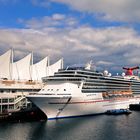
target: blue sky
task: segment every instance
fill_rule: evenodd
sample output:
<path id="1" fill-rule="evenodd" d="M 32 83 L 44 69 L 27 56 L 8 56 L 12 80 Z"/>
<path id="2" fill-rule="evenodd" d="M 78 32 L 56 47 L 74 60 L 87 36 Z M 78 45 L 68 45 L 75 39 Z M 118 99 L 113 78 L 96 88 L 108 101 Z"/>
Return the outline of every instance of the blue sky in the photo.
<path id="1" fill-rule="evenodd" d="M 140 64 L 140 54 L 139 56 L 140 48 L 140 4 L 139 0 L 118 0 L 116 1 L 108 0 L 62 0 L 0 0 L 0 50 L 1 54 L 11 48 L 15 48 L 15 53 L 16 59 L 21 58 L 33 50 L 35 57 L 36 61 L 48 55 L 49 55 L 53 63 L 54 62 L 64 56 L 65 65 L 77 63 L 85 63 L 91 60 L 95 63 L 96 67 L 100 70 L 107 69 L 114 72 L 121 71 L 121 67 L 126 66 L 134 66 Z"/>
<path id="2" fill-rule="evenodd" d="M 11 27 L 20 28 L 24 28 L 24 26 L 18 22 L 19 19 L 28 20 L 34 17 L 36 18 L 40 18 L 45 16 L 49 16 L 55 13 L 63 13 L 67 14 L 69 12 L 68 8 L 65 8 L 68 6 L 64 6 L 61 4 L 56 4 L 58 3 L 46 7 L 47 6 L 42 6 L 37 4 L 37 5 L 30 1 L 26 1 L 18 0 L 19 1 L 11 2 L 9 1 L 5 2 L 1 2 L 0 8 L 1 14 L 0 12 L 1 26 Z"/>
<path id="3" fill-rule="evenodd" d="M 9 1 L 11 0 L 3 0 L 1 1 L 0 10 L 1 11 L 0 15 L 1 23 L 0 21 L 1 27 L 14 28 L 25 28 L 25 26 L 19 22 L 20 19 L 24 20 L 28 20 L 34 17 L 35 18 L 41 18 L 45 16 L 50 16 L 56 13 L 63 14 L 67 15 L 67 14 L 72 16 L 78 19 L 81 25 L 82 24 L 88 24 L 95 27 L 102 27 L 115 26 L 130 25 L 126 23 L 125 22 L 111 21 L 107 21 L 99 19 L 97 18 L 99 18 L 97 14 L 101 14 L 99 13 L 95 13 L 81 12 L 71 8 L 67 5 L 62 3 L 54 2 L 48 2 L 49 0 L 47 0 L 45 1 L 49 3 L 48 4 L 44 4 L 44 7 L 41 3 L 41 5 L 38 4 L 41 2 L 36 2 L 36 4 L 32 1 L 28 1 L 16 0 L 12 2 Z"/>

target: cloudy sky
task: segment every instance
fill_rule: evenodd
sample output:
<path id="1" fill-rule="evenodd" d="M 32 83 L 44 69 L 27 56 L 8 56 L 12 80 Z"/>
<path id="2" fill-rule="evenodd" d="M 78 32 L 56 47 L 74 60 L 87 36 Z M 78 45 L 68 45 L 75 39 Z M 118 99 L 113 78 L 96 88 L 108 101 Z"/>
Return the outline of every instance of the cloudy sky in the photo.
<path id="1" fill-rule="evenodd" d="M 115 1 L 111 0 L 0 0 L 0 54 L 2 54 L 10 48 L 14 48 L 15 52 L 16 59 L 20 59 L 29 53 L 33 51 L 34 55 L 35 61 L 39 61 L 42 57 L 49 56 L 52 63 L 63 57 L 65 65 L 80 64 L 86 63 L 91 60 L 93 61 L 96 66 L 98 70 L 108 69 L 110 71 L 114 72 L 118 71 L 120 72 L 122 71 L 121 67 L 126 66 L 134 66 L 140 64 L 140 0 L 119 0 Z"/>

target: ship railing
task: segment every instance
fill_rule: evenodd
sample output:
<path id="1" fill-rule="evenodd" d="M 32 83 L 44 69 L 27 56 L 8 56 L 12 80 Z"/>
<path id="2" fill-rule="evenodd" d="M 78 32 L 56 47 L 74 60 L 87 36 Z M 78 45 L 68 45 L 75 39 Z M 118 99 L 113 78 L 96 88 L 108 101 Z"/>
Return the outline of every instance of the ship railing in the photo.
<path id="1" fill-rule="evenodd" d="M 42 83 L 42 81 L 32 80 L 14 80 L 4 79 L 0 79 L 0 83 L 3 84 L 10 85 L 15 84 L 19 84 L 17 83 L 22 84 L 33 85 Z"/>
<path id="2" fill-rule="evenodd" d="M 119 92 L 115 92 L 111 91 L 109 92 L 102 92 L 102 96 L 105 98 L 112 98 L 116 97 L 114 98 L 118 97 L 116 98 L 127 97 L 134 97 L 134 94 L 133 96 L 132 92 L 125 91 L 123 92 L 124 91 Z"/>

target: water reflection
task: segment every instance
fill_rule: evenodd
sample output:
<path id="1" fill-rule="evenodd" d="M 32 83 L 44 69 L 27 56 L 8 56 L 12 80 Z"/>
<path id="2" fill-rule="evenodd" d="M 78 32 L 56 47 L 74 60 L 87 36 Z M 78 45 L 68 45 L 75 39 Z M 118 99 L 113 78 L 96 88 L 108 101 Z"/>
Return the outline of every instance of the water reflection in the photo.
<path id="1" fill-rule="evenodd" d="M 139 140 L 140 135 L 139 131 L 140 127 L 140 122 L 139 120 L 140 112 L 133 112 L 132 114 L 128 116 L 124 115 L 112 116 L 101 115 L 99 116 L 85 117 L 70 119 L 53 120 L 53 121 L 40 122 L 22 123 L 0 124 L 0 140 L 75 140 L 73 139 L 80 140 L 109 140 L 107 139 L 116 140 L 125 140 L 123 139 L 132 140 Z"/>

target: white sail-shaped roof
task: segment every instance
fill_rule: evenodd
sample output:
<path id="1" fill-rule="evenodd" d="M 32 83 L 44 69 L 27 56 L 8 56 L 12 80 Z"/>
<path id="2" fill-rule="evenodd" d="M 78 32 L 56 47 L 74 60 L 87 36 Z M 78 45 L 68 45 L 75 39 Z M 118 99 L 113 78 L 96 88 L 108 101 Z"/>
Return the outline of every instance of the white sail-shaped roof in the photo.
<path id="1" fill-rule="evenodd" d="M 46 57 L 37 63 L 32 65 L 32 80 L 39 80 L 40 81 L 42 77 L 43 77 L 47 76 L 47 68 L 46 70 L 48 63 L 48 58 Z"/>
<path id="2" fill-rule="evenodd" d="M 31 61 L 31 54 L 32 56 L 31 52 L 30 54 L 26 56 L 20 60 L 16 62 L 15 61 L 12 65 L 12 71 L 13 75 L 12 73 L 12 79 L 17 80 L 31 80 L 31 73 L 30 69 Z"/>
<path id="3" fill-rule="evenodd" d="M 47 76 L 53 76 L 55 72 L 59 71 L 58 70 L 63 68 L 63 59 L 58 60 L 56 63 L 55 63 L 47 67 Z"/>
<path id="4" fill-rule="evenodd" d="M 5 78 L 10 79 L 11 78 L 10 69 L 11 55 L 11 50 L 7 51 L 7 52 L 0 56 L 0 78 Z"/>

